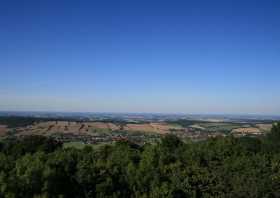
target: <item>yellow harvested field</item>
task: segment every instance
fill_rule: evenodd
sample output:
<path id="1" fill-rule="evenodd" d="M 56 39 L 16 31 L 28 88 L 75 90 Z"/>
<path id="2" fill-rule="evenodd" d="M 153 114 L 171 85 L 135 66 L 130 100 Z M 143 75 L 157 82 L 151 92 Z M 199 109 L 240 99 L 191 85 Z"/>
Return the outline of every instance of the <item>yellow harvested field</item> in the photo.
<path id="1" fill-rule="evenodd" d="M 150 132 L 154 132 L 154 128 L 149 124 L 126 124 L 128 125 L 124 126 L 124 130 L 133 131 L 137 131 Z"/>
<path id="2" fill-rule="evenodd" d="M 162 131 L 169 131 L 173 129 L 180 130 L 178 129 L 183 129 L 183 127 L 179 125 L 173 125 L 165 123 L 151 123 L 150 125 L 157 130 Z"/>
<path id="3" fill-rule="evenodd" d="M 120 127 L 112 123 L 95 122 L 94 122 L 89 122 L 91 123 L 85 123 L 90 126 L 90 128 L 105 129 L 118 130 Z"/>
<path id="4" fill-rule="evenodd" d="M 262 133 L 260 129 L 259 128 L 255 128 L 252 127 L 248 128 L 241 128 L 233 129 L 231 133 L 237 134 L 235 133 L 244 134 L 260 134 Z"/>
<path id="5" fill-rule="evenodd" d="M 130 131 L 134 131 L 151 132 L 163 134 L 169 133 L 171 129 L 180 129 L 182 128 L 178 126 L 174 126 L 164 123 L 152 123 L 148 124 L 127 124 L 124 128 L 124 130 Z"/>
<path id="6" fill-rule="evenodd" d="M 120 127 L 112 123 L 107 123 L 108 128 L 110 128 L 112 130 L 119 130 L 120 128 Z"/>
<path id="7" fill-rule="evenodd" d="M 18 128 L 19 135 L 30 135 L 34 134 L 41 135 L 49 135 L 57 133 L 70 134 L 90 134 L 95 129 L 101 129 L 112 130 L 112 131 L 121 129 L 129 131 L 145 132 L 149 132 L 162 134 L 166 134 L 173 130 L 179 130 L 183 129 L 181 126 L 164 123 L 156 123 L 134 124 L 127 124 L 123 126 L 112 123 L 98 122 L 77 122 L 57 121 L 51 121 L 45 122 L 36 123 L 30 126 Z"/>
<path id="8" fill-rule="evenodd" d="M 121 126 L 118 126 L 112 123 L 94 122 L 77 122 L 57 121 L 47 121 L 49 122 L 44 122 L 36 123 L 30 126 L 18 128 L 19 135 L 35 135 L 33 134 L 42 135 L 49 135 L 57 133 L 70 134 L 85 134 L 89 133 L 94 129 L 102 129 L 115 130 L 119 130 Z"/>
<path id="9" fill-rule="evenodd" d="M 260 129 L 266 131 L 270 131 L 272 127 L 272 124 L 257 124 L 256 126 Z"/>

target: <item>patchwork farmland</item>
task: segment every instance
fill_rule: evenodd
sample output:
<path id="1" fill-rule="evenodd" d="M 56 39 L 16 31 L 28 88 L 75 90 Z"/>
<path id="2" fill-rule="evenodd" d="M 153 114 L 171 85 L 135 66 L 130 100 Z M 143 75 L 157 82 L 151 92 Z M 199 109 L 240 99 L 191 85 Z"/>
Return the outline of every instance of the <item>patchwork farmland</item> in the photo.
<path id="1" fill-rule="evenodd" d="M 2 119 L 1 117 L 0 122 L 0 135 L 2 139 L 5 138 L 20 137 L 34 135 L 41 135 L 55 138 L 60 141 L 68 143 L 96 144 L 110 143 L 115 141 L 124 140 L 128 140 L 138 144 L 151 143 L 158 141 L 160 137 L 169 134 L 174 134 L 183 139 L 190 139 L 196 141 L 204 140 L 208 138 L 231 135 L 238 137 L 247 136 L 261 136 L 270 131 L 273 123 L 261 122 L 245 122 L 227 122 L 220 120 L 186 120 L 182 119 L 174 120 L 139 120 L 130 118 L 129 121 L 123 120 L 103 120 L 95 121 L 72 119 L 67 118 L 59 119 L 12 118 Z M 19 119 L 18 123 L 13 119 Z"/>

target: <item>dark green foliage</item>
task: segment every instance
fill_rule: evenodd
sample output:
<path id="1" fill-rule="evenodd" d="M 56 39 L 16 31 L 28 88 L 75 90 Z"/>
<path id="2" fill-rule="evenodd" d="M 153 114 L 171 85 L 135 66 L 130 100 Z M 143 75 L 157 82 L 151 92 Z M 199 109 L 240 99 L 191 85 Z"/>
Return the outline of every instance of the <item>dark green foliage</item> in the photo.
<path id="1" fill-rule="evenodd" d="M 280 122 L 278 123 L 273 125 L 273 126 L 270 133 L 268 134 L 267 134 L 266 138 L 266 142 L 264 143 L 266 143 L 264 148 L 266 152 L 280 152 Z"/>
<path id="2" fill-rule="evenodd" d="M 34 136 L 27 136 L 22 138 L 14 139 L 10 139 L 5 141 L 0 148 L 2 152 L 11 156 L 15 156 L 16 157 L 21 156 L 25 154 L 30 153 L 32 154 L 39 151 L 47 152 L 47 153 L 55 151 L 57 149 L 62 147 L 62 143 L 55 140 L 51 138 L 40 136 L 32 135 Z"/>
<path id="3" fill-rule="evenodd" d="M 276 142 L 280 143 L 280 123 L 276 123 L 278 124 L 274 124 L 271 130 L 271 134 L 270 132 L 267 136 L 268 140 L 273 141 L 271 142 L 278 143 Z"/>
<path id="4" fill-rule="evenodd" d="M 185 119 L 178 119 L 180 120 L 172 121 L 168 121 L 168 123 L 173 124 L 177 124 L 183 127 L 190 127 L 188 126 L 196 124 L 201 123 L 210 123 L 206 121 L 203 121 L 191 120 Z"/>
<path id="5" fill-rule="evenodd" d="M 106 145 L 95 149 L 88 147 L 81 149 L 68 148 L 63 150 L 58 142 L 44 137 L 32 136 L 17 140 L 7 140 L 2 143 L 0 155 L 0 197 L 117 197 L 154 198 L 168 197 L 172 198 L 201 197 L 249 198 L 280 197 L 280 152 L 275 145 L 279 145 L 279 124 L 274 126 L 271 133 L 264 138 L 236 138 L 232 137 L 220 138 L 213 138 L 206 141 L 185 143 L 173 135 L 164 136 L 158 144 L 147 144 L 141 147 L 126 141 L 118 142 L 112 145 Z"/>
<path id="6" fill-rule="evenodd" d="M 35 122 L 40 119 L 36 118 L 15 116 L 0 116 L 0 124 L 6 125 L 11 128 L 16 127 L 21 127 L 33 124 Z"/>
<path id="7" fill-rule="evenodd" d="M 21 127 L 23 127 L 34 124 L 35 122 L 52 121 L 79 121 L 79 119 L 75 118 L 59 118 L 61 117 L 55 118 L 44 118 L 34 117 L 16 116 L 0 116 L 0 124 L 2 125 L 6 125 L 10 128 Z"/>
<path id="8" fill-rule="evenodd" d="M 128 121 L 120 119 L 103 119 L 101 120 L 94 120 L 96 121 L 106 123 L 112 123 L 118 125 L 134 124 L 136 123 L 139 124 L 146 124 L 151 122 L 145 121 Z"/>

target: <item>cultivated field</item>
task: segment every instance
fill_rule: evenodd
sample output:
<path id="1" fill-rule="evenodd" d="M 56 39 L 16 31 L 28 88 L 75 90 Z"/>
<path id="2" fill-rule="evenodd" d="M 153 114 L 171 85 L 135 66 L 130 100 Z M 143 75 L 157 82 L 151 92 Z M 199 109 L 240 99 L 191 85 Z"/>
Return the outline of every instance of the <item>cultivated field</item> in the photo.
<path id="1" fill-rule="evenodd" d="M 124 130 L 131 131 L 151 132 L 162 134 L 166 134 L 170 132 L 171 130 L 175 130 L 182 129 L 182 127 L 174 125 L 163 123 L 150 123 L 148 124 L 127 124 L 124 128 Z"/>
<path id="2" fill-rule="evenodd" d="M 86 120 L 82 121 L 71 119 L 63 119 L 59 120 L 51 119 L 41 119 L 16 117 L 16 118 L 7 117 L 2 119 L 0 123 L 0 136 L 5 137 L 36 135 L 51 136 L 64 143 L 79 142 L 82 144 L 95 144 L 110 143 L 121 140 L 127 140 L 141 144 L 157 142 L 161 136 L 169 133 L 174 134 L 183 139 L 191 139 L 195 141 L 205 140 L 210 137 L 225 136 L 232 133 L 235 136 L 253 136 L 262 135 L 270 131 L 273 122 L 258 122 L 257 123 L 243 122 L 239 123 L 235 122 L 225 122 L 214 120 L 209 121 L 197 120 L 189 120 L 185 119 L 169 121 L 154 121 L 120 120 L 110 120 L 90 121 Z"/>
<path id="3" fill-rule="evenodd" d="M 271 130 L 272 126 L 272 124 L 256 124 L 257 127 L 261 130 L 266 132 Z"/>
<path id="4" fill-rule="evenodd" d="M 91 135 L 92 132 L 105 131 L 113 131 L 122 130 L 136 132 L 148 132 L 162 134 L 167 134 L 172 130 L 176 130 L 183 129 L 182 127 L 165 123 L 159 123 L 137 124 L 132 124 L 118 125 L 113 123 L 97 122 L 78 122 L 56 121 L 50 121 L 37 123 L 26 127 L 21 127 L 17 128 L 18 135 L 29 135 L 33 134 L 42 135 L 50 135 L 58 133 L 69 134 L 77 134 L 75 135 L 86 134 Z"/>
<path id="5" fill-rule="evenodd" d="M 240 128 L 234 129 L 232 130 L 232 134 L 248 135 L 261 135 L 262 133 L 262 132 L 259 128 L 249 127 L 247 128 Z"/>
<path id="6" fill-rule="evenodd" d="M 0 125 L 0 136 L 2 136 L 6 135 L 7 131 L 7 127 L 4 125 Z"/>

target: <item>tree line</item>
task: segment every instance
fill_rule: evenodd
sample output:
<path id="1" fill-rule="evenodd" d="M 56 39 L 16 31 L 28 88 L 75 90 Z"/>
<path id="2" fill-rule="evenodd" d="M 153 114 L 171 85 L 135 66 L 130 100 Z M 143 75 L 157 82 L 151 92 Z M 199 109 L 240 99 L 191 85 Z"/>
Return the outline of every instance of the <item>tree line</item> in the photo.
<path id="1" fill-rule="evenodd" d="M 36 198 L 51 197 L 133 197 L 137 198 L 160 197 L 180 198 L 189 197 L 200 198 L 216 197 L 239 198 L 248 197 L 261 198 L 280 197 L 280 124 L 276 124 L 267 136 L 260 138 L 253 138 L 245 137 L 241 138 L 227 137 L 212 138 L 202 142 L 184 142 L 173 135 L 164 136 L 159 143 L 141 146 L 125 141 L 116 142 L 115 144 L 94 148 L 87 146 L 83 149 L 63 148 L 61 143 L 50 138 L 38 136 L 31 136 L 18 139 L 5 140 L 0 145 L 0 197 L 6 198 L 15 197 L 32 197 Z"/>
<path id="2" fill-rule="evenodd" d="M 68 117 L 62 118 L 64 117 L 60 117 L 54 118 L 56 117 L 51 118 L 43 117 L 38 117 L 20 116 L 0 116 L 0 124 L 3 125 L 7 125 L 8 128 L 25 127 L 32 124 L 40 122 L 55 121 L 61 121 L 76 122 L 80 122 L 83 120 L 73 117 Z M 86 119 L 85 120 L 86 122 Z"/>

